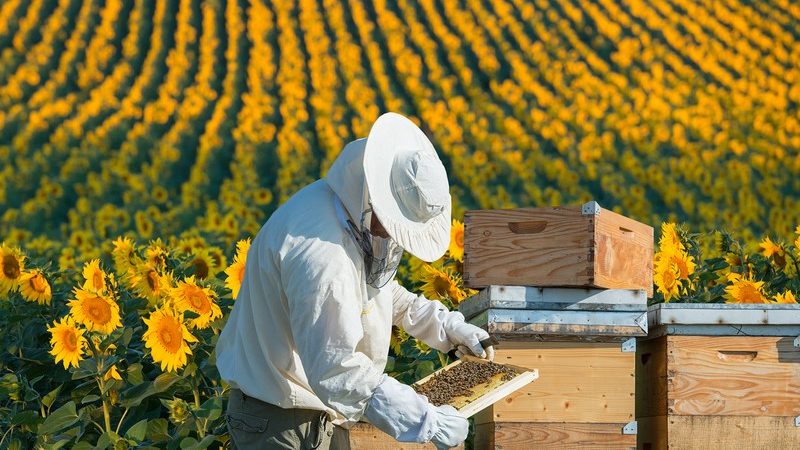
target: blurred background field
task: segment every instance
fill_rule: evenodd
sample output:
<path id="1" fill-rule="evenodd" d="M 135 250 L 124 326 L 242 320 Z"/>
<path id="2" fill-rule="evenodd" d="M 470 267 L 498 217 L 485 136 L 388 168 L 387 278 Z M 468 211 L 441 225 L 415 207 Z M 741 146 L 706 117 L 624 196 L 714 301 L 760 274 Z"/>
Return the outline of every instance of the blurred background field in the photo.
<path id="1" fill-rule="evenodd" d="M 213 346 L 238 293 L 249 242 L 273 210 L 297 190 L 323 175 L 346 142 L 366 135 L 380 113 L 393 110 L 411 117 L 430 136 L 449 172 L 456 220 L 468 209 L 580 204 L 590 200 L 655 227 L 660 243 L 655 263 L 656 300 L 794 304 L 800 280 L 800 5 L 788 0 L 753 2 L 738 0 L 274 0 L 2 0 L 0 12 L 0 329 L 0 448 L 91 448 L 109 446 L 202 448 L 227 442 L 222 411 L 227 392 L 214 366 Z M 410 258 L 400 267 L 399 278 L 408 287 L 454 307 L 471 293 L 462 282 L 463 228 L 456 222 L 448 255 L 430 266 Z M 395 327 L 386 371 L 406 383 L 423 377 L 448 360 Z"/>
<path id="2" fill-rule="evenodd" d="M 653 2 L 634 0 L 474 0 L 368 1 L 358 0 L 246 1 L 134 0 L 7 0 L 0 7 L 0 230 L 6 243 L 73 252 L 79 261 L 99 257 L 101 241 L 126 233 L 145 239 L 201 230 L 223 232 L 230 240 L 254 233 L 274 208 L 304 184 L 323 175 L 345 142 L 366 135 L 374 118 L 390 109 L 413 117 L 430 136 L 447 164 L 460 216 L 464 209 L 577 204 L 591 199 L 651 225 L 672 219 L 702 230 L 724 226 L 747 240 L 765 233 L 789 237 L 800 211 L 800 6 L 790 1 L 676 0 Z"/>

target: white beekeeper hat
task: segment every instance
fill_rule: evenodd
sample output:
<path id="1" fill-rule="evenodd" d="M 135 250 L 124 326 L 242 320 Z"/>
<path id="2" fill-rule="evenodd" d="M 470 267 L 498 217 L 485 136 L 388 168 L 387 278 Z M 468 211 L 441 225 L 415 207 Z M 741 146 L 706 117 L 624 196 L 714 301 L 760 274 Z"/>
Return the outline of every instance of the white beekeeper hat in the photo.
<path id="1" fill-rule="evenodd" d="M 448 247 L 450 239 L 451 217 L 451 199 L 446 171 L 429 139 L 415 124 L 402 115 L 390 112 L 380 116 L 373 125 L 368 136 L 364 156 L 364 171 L 370 200 L 374 213 L 392 239 L 408 252 L 425 261 L 433 261 L 441 257 Z"/>

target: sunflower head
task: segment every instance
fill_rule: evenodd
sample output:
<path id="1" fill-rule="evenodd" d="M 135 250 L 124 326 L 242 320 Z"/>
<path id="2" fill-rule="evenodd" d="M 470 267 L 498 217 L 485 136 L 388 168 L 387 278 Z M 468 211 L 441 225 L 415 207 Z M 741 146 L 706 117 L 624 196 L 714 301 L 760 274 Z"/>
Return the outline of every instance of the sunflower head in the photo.
<path id="1" fill-rule="evenodd" d="M 664 222 L 661 229 L 662 233 L 659 243 L 661 251 L 673 249 L 678 250 L 686 250 L 681 240 L 675 223 L 670 223 Z"/>
<path id="2" fill-rule="evenodd" d="M 464 224 L 456 219 L 453 219 L 451 229 L 451 238 L 448 250 L 450 257 L 457 261 L 463 261 L 464 247 Z"/>
<path id="3" fill-rule="evenodd" d="M 33 270 L 28 272 L 24 272 L 20 277 L 19 286 L 20 292 L 27 302 L 36 302 L 43 305 L 50 305 L 52 296 L 51 286 L 43 274 L 40 270 Z"/>
<path id="4" fill-rule="evenodd" d="M 443 299 L 448 298 L 457 304 L 461 302 L 466 297 L 466 293 L 460 288 L 460 277 L 447 268 L 440 270 L 426 263 L 423 267 L 425 272 L 423 279 L 426 283 L 421 287 L 424 297 L 431 299 Z"/>
<path id="5" fill-rule="evenodd" d="M 777 294 L 774 299 L 776 303 L 781 304 L 797 304 L 797 301 L 792 291 L 787 291 L 781 294 Z"/>
<path id="6" fill-rule="evenodd" d="M 162 400 L 169 411 L 169 420 L 174 424 L 179 425 L 187 421 L 190 416 L 190 408 L 188 403 L 182 399 L 178 398 L 173 398 L 175 399 L 166 401 Z"/>
<path id="7" fill-rule="evenodd" d="M 237 258 L 234 263 L 229 266 L 225 271 L 226 276 L 225 285 L 231 290 L 233 299 L 237 299 L 242 284 L 245 273 L 245 263 L 244 258 L 241 261 Z"/>
<path id="8" fill-rule="evenodd" d="M 194 253 L 189 263 L 190 267 L 193 272 L 193 274 L 197 279 L 204 280 L 214 275 L 215 265 L 213 259 L 207 250 L 199 250 Z"/>
<path id="9" fill-rule="evenodd" d="M 109 334 L 118 327 L 122 326 L 119 308 L 118 304 L 107 295 L 101 293 L 75 288 L 75 298 L 69 302 L 70 314 L 77 322 L 84 325 L 89 330 L 95 330 L 105 334 Z"/>
<path id="10" fill-rule="evenodd" d="M 106 274 L 100 267 L 100 263 L 99 259 L 93 259 L 85 264 L 83 270 L 83 274 L 85 281 L 83 285 L 83 289 L 91 291 L 102 292 L 106 291 Z"/>
<path id="11" fill-rule="evenodd" d="M 83 354 L 87 344 L 83 330 L 79 329 L 71 317 L 67 316 L 58 321 L 53 323 L 48 329 L 51 335 L 51 349 L 50 354 L 54 356 L 56 363 L 62 362 L 66 370 L 69 366 L 78 367 L 79 363 L 83 358 Z"/>
<path id="12" fill-rule="evenodd" d="M 127 237 L 119 237 L 113 242 L 114 248 L 112 251 L 112 257 L 118 273 L 123 274 L 136 264 L 136 249 L 134 241 Z"/>
<path id="13" fill-rule="evenodd" d="M 763 288 L 764 282 L 757 282 L 749 279 L 738 274 L 730 274 L 728 278 L 732 284 L 725 288 L 728 303 L 768 303 L 768 299 L 763 295 Z"/>
<path id="14" fill-rule="evenodd" d="M 162 308 L 151 313 L 144 321 L 147 327 L 143 337 L 146 347 L 151 350 L 151 356 L 156 363 L 160 364 L 162 371 L 174 371 L 184 366 L 187 362 L 187 355 L 192 355 L 188 344 L 197 340 L 188 330 L 183 321 L 183 317 L 167 308 Z"/>
<path id="15" fill-rule="evenodd" d="M 654 281 L 658 291 L 662 293 L 666 302 L 669 302 L 670 300 L 679 296 L 680 278 L 681 270 L 678 265 L 670 260 L 662 260 L 655 265 Z"/>
<path id="16" fill-rule="evenodd" d="M 25 257 L 21 254 L 20 250 L 3 244 L 0 248 L 0 292 L 7 292 L 16 288 L 25 267 Z"/>
<path id="17" fill-rule="evenodd" d="M 191 327 L 201 329 L 207 328 L 212 321 L 222 316 L 222 313 L 219 307 L 214 301 L 214 294 L 211 289 L 202 287 L 197 284 L 194 277 L 190 276 L 183 281 L 178 282 L 176 287 L 171 290 L 175 305 L 180 311 L 191 311 L 199 316 L 191 319 L 190 318 L 189 323 Z"/>

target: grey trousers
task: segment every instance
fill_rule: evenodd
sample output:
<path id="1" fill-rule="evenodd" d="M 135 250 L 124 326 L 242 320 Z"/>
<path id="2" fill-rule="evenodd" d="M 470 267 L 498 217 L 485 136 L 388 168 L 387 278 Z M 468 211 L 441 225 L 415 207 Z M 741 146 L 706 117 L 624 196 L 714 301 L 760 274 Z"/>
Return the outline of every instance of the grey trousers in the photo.
<path id="1" fill-rule="evenodd" d="M 245 450 L 261 449 L 324 450 L 350 450 L 349 431 L 330 422 L 326 413 L 317 410 L 303 409 L 285 409 L 245 395 L 239 389 L 231 389 L 225 417 L 231 439 L 232 449 Z"/>

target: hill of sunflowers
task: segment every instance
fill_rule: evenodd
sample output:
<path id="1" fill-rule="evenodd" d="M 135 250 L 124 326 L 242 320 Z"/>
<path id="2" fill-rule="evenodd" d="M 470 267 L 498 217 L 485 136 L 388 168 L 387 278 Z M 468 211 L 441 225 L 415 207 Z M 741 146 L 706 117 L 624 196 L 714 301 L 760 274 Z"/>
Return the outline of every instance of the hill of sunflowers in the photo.
<path id="1" fill-rule="evenodd" d="M 228 391 L 214 367 L 213 345 L 238 292 L 249 241 L 273 210 L 301 187 L 323 175 L 346 142 L 365 135 L 380 113 L 393 110 L 413 118 L 432 139 L 450 174 L 456 220 L 466 209 L 577 204 L 590 200 L 657 227 L 664 221 L 684 223 L 697 232 L 724 228 L 753 245 L 763 237 L 759 252 L 751 256 L 725 232 L 716 237 L 723 257 L 700 263 L 699 244 L 686 230 L 665 225 L 656 259 L 656 281 L 662 299 L 721 300 L 791 303 L 800 287 L 800 237 L 791 248 L 782 242 L 800 232 L 800 126 L 800 6 L 789 0 L 747 2 L 740 0 L 374 0 L 6 0 L 0 3 L 0 322 L 0 448 L 125 446 L 203 448 L 227 441 L 221 407 Z M 469 293 L 459 278 L 461 251 L 457 235 L 445 258 L 430 266 L 411 259 L 400 268 L 402 280 L 453 307 Z M 388 372 L 407 383 L 432 371 L 447 358 L 395 329 Z"/>

